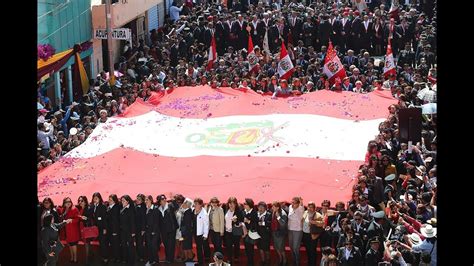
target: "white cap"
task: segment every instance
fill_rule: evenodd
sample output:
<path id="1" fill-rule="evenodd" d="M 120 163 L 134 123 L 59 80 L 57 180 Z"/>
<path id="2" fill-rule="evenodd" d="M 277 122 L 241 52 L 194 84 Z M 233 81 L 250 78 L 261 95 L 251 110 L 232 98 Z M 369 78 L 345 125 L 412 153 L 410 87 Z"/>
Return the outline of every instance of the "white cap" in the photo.
<path id="1" fill-rule="evenodd" d="M 77 128 L 73 127 L 74 128 L 71 128 L 69 132 L 71 136 L 72 135 L 76 135 L 78 131 Z"/>

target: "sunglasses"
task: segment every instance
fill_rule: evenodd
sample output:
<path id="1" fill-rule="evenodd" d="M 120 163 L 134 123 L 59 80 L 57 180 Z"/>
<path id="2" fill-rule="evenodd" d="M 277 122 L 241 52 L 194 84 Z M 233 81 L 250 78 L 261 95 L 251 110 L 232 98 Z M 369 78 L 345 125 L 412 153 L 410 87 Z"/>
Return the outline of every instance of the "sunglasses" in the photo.
<path id="1" fill-rule="evenodd" d="M 363 219 L 359 218 L 355 218 L 355 221 L 361 221 Z"/>
<path id="2" fill-rule="evenodd" d="M 329 205 L 325 205 L 321 206 L 324 207 L 329 208 Z"/>

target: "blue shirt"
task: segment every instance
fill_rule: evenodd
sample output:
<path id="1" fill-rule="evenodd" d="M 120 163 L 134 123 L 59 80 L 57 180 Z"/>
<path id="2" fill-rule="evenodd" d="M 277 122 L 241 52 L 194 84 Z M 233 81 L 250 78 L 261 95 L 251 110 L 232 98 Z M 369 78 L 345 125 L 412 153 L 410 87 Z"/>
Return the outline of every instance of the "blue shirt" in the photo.
<path id="1" fill-rule="evenodd" d="M 68 137 L 69 133 L 67 125 L 67 121 L 69 118 L 71 114 L 71 109 L 73 108 L 68 108 L 67 112 L 66 112 L 65 116 L 60 122 L 62 129 L 66 138 Z"/>
<path id="2" fill-rule="evenodd" d="M 433 244 L 425 239 L 424 241 L 417 245 L 415 245 L 411 248 L 415 251 L 417 251 L 430 254 L 431 252 L 431 261 L 430 265 L 432 266 L 436 266 L 437 264 L 437 245 L 435 241 L 434 245 L 434 249 L 433 246 Z M 431 251 L 432 249 L 432 253 Z"/>

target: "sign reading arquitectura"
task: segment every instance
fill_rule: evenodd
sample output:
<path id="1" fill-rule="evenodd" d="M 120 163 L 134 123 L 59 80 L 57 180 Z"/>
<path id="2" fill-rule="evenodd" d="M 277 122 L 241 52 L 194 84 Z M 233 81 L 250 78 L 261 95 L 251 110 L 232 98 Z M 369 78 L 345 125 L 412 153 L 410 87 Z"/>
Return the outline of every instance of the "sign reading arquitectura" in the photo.
<path id="1" fill-rule="evenodd" d="M 114 29 L 112 33 L 112 38 L 114 39 L 125 40 L 129 40 L 131 35 L 131 33 L 130 29 L 126 28 L 117 28 L 119 29 Z M 107 39 L 107 30 L 105 29 L 96 29 L 94 34 L 94 38 L 99 39 Z"/>

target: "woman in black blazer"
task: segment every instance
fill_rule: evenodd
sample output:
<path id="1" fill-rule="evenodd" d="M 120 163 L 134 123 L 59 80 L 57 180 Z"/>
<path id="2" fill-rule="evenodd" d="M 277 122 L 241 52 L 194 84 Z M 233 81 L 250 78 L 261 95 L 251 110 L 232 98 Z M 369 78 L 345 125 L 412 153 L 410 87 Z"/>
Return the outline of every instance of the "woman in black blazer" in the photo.
<path id="1" fill-rule="evenodd" d="M 111 255 L 108 259 L 114 260 L 116 262 L 120 262 L 120 239 L 119 235 L 120 231 L 120 205 L 116 194 L 111 194 L 108 199 L 109 204 L 106 211 L 106 222 L 107 228 L 106 226 L 107 241 L 106 239 L 107 246 L 111 245 Z M 104 261 L 107 262 L 107 259 Z"/>
<path id="2" fill-rule="evenodd" d="M 260 252 L 260 258 L 263 265 L 270 265 L 270 249 L 271 233 L 271 229 L 272 213 L 267 210 L 267 204 L 262 201 L 258 203 L 258 210 L 257 214 L 258 222 L 257 231 L 261 238 L 258 241 L 257 246 Z"/>
<path id="3" fill-rule="evenodd" d="M 176 233 L 178 226 L 174 209 L 172 204 L 169 204 L 166 200 L 166 196 L 162 194 L 157 197 L 158 205 L 159 203 L 158 211 L 160 223 L 160 239 L 163 243 L 165 248 L 165 257 L 166 262 L 173 263 L 174 259 L 176 238 Z"/>
<path id="4" fill-rule="evenodd" d="M 158 250 L 159 224 L 158 211 L 156 207 L 153 203 L 153 197 L 149 194 L 145 199 L 145 216 L 144 221 L 145 241 L 145 245 L 147 253 L 148 260 L 147 265 L 152 265 L 156 264 L 159 260 L 157 256 Z"/>
<path id="5" fill-rule="evenodd" d="M 227 202 L 226 206 L 224 206 L 224 213 L 225 231 L 224 235 L 226 251 L 229 263 L 233 264 L 238 263 L 239 259 L 240 251 L 240 239 L 243 238 L 243 224 L 244 216 L 241 210 L 238 205 L 237 199 L 234 197 L 230 197 Z"/>
<path id="6" fill-rule="evenodd" d="M 106 262 L 107 254 L 107 243 L 106 239 L 107 227 L 107 218 L 106 220 L 107 212 L 107 207 L 103 204 L 103 200 L 101 195 L 99 192 L 95 192 L 92 197 L 92 202 L 89 206 L 89 212 L 91 215 L 91 220 L 92 224 L 98 227 L 99 234 L 97 238 L 99 245 L 100 254 L 104 262 Z"/>
<path id="7" fill-rule="evenodd" d="M 122 207 L 120 211 L 120 239 L 122 255 L 123 261 L 130 265 L 134 265 L 134 254 L 133 249 L 135 233 L 135 212 L 134 208 L 133 201 L 129 195 L 125 195 L 121 197 Z"/>
<path id="8" fill-rule="evenodd" d="M 43 218 L 43 225 L 41 231 L 41 242 L 43 251 L 47 259 L 45 265 L 52 266 L 56 265 L 60 253 L 64 247 L 59 238 L 59 230 L 67 224 L 72 222 L 72 218 L 59 223 L 54 223 L 55 221 L 52 214 L 48 213 Z"/>
<path id="9" fill-rule="evenodd" d="M 193 220 L 194 218 L 192 210 L 193 201 L 189 199 L 185 199 L 182 205 L 183 213 L 182 219 L 180 225 L 180 229 L 182 237 L 182 244 L 185 257 L 185 262 L 192 262 L 194 256 L 192 250 L 192 241 L 194 229 L 193 226 Z"/>
<path id="10" fill-rule="evenodd" d="M 138 194 L 136 199 L 135 214 L 136 237 L 136 243 L 137 255 L 141 263 L 142 262 L 144 261 L 144 255 L 145 249 L 144 244 L 145 232 L 145 228 L 144 228 L 146 208 L 145 201 L 145 195 L 143 194 Z"/>
<path id="11" fill-rule="evenodd" d="M 52 214 L 55 221 L 58 222 L 59 222 L 59 215 L 51 198 L 47 197 L 43 200 L 41 207 L 41 218 L 40 223 L 42 227 L 43 225 L 43 221 L 44 217 L 48 214 Z"/>
<path id="12" fill-rule="evenodd" d="M 252 239 L 248 235 L 248 233 L 257 231 L 258 223 L 258 217 L 257 212 L 254 208 L 254 203 L 252 199 L 246 197 L 244 204 L 244 223 L 246 227 L 247 231 L 247 235 L 244 235 L 244 240 L 245 250 L 247 258 L 247 265 L 254 265 L 254 253 L 255 243 L 251 243 Z"/>

